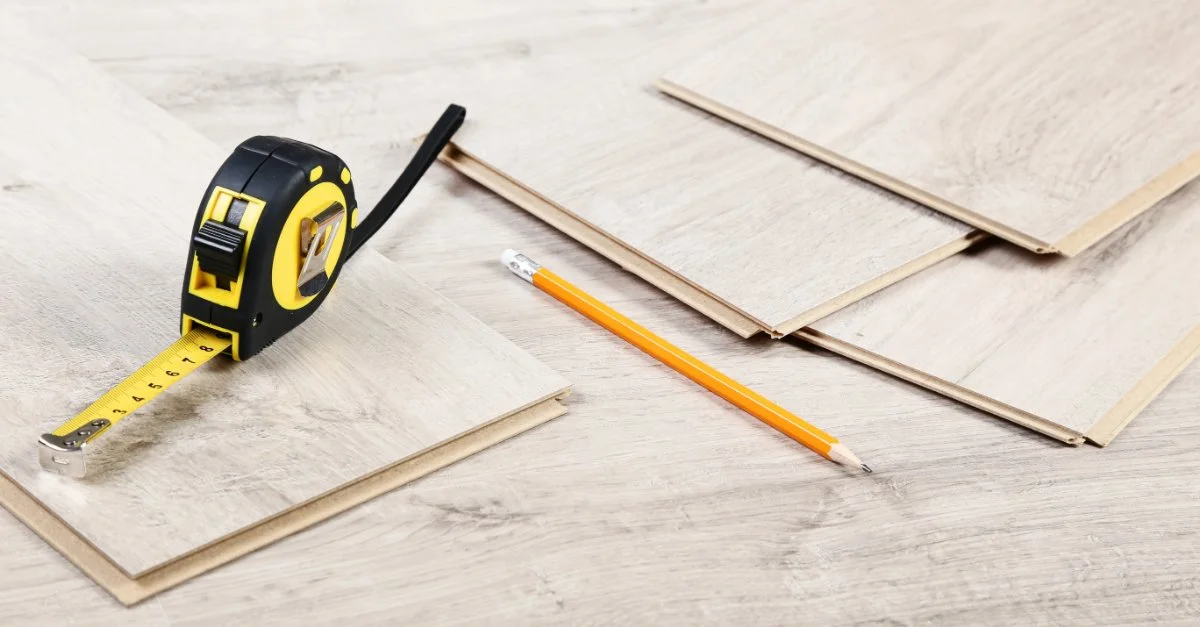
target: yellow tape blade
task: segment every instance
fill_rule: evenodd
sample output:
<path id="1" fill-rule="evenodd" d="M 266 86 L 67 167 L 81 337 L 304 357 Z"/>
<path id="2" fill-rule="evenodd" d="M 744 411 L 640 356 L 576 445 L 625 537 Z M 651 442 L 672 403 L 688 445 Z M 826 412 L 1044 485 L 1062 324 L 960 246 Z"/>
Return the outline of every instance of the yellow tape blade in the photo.
<path id="1" fill-rule="evenodd" d="M 102 419 L 110 421 L 110 427 L 151 401 L 176 382 L 232 345 L 231 339 L 221 336 L 209 329 L 197 326 L 183 336 L 153 359 L 70 420 L 57 427 L 51 434 L 58 436 L 66 436 L 94 421 Z M 85 440 L 89 441 L 108 429 L 102 429 Z"/>

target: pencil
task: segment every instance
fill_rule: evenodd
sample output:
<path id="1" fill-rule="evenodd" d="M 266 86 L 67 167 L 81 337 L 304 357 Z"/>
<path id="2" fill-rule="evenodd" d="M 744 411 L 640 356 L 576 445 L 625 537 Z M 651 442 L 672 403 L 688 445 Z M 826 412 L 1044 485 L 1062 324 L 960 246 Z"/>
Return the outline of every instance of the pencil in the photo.
<path id="1" fill-rule="evenodd" d="M 510 249 L 503 253 L 501 260 L 514 273 L 596 323 L 705 388 L 831 461 L 858 468 L 867 473 L 873 472 L 848 447 L 832 436 L 670 343 L 522 254 Z"/>

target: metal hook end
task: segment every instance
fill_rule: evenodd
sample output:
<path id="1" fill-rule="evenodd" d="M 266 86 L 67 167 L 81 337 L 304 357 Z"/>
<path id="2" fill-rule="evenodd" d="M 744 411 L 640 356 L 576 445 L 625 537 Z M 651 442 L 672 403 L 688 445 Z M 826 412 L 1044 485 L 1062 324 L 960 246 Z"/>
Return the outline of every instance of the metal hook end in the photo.
<path id="1" fill-rule="evenodd" d="M 41 467 L 46 471 L 74 478 L 81 478 L 85 476 L 87 471 L 86 457 L 84 451 L 84 444 L 64 437 L 51 434 L 43 434 L 38 440 L 38 456 Z"/>
<path id="2" fill-rule="evenodd" d="M 72 432 L 62 436 L 49 433 L 41 435 L 38 442 L 38 456 L 41 467 L 46 471 L 74 478 L 83 478 L 87 472 L 85 448 L 90 441 L 112 426 L 111 420 L 103 419 L 96 419 L 79 427 Z"/>

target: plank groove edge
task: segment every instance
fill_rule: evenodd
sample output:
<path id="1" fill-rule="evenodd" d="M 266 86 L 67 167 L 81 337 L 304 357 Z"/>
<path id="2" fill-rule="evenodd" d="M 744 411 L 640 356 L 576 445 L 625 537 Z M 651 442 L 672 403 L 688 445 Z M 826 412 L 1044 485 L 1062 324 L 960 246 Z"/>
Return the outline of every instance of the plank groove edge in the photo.
<path id="1" fill-rule="evenodd" d="M 1073 257 L 1123 226 L 1178 190 L 1191 181 L 1200 173 L 1200 150 L 1168 170 L 1157 176 L 1071 233 L 1058 241 L 1055 246 L 1064 256 Z"/>
<path id="2" fill-rule="evenodd" d="M 1071 445 L 1080 445 L 1087 439 L 1087 435 L 1026 412 L 940 378 L 931 375 L 812 329 L 804 329 L 793 335 L 799 339 L 884 372 L 908 382 L 930 390 L 1018 424 Z"/>
<path id="3" fill-rule="evenodd" d="M 1197 325 L 1171 350 L 1087 432 L 1088 439 L 1101 446 L 1107 446 L 1139 414 L 1190 364 L 1200 355 L 1200 325 Z"/>
<path id="4" fill-rule="evenodd" d="M 778 326 L 769 333 L 777 339 L 789 335 L 817 321 L 900 281 L 970 248 L 986 240 L 989 236 L 983 231 L 973 231 L 964 236 L 878 276 L 866 283 L 860 285 Z"/>

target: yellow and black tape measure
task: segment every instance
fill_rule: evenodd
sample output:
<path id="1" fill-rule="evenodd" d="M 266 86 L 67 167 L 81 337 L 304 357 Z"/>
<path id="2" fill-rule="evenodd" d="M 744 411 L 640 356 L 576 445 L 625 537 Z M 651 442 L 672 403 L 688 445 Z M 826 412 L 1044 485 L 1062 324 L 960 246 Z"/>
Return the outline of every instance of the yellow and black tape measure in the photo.
<path id="1" fill-rule="evenodd" d="M 258 136 L 241 143 L 214 176 L 199 208 L 193 229 L 182 293 L 181 338 L 87 408 L 39 439 L 39 460 L 45 470 L 79 478 L 86 474 L 85 446 L 204 363 L 222 353 L 238 361 L 252 357 L 310 317 L 327 296 L 344 264 L 392 215 L 449 142 L 465 118 L 465 108 L 451 104 L 418 149 L 416 155 L 369 215 L 359 224 L 350 170 L 336 155 L 305 143 L 276 137 Z"/>

